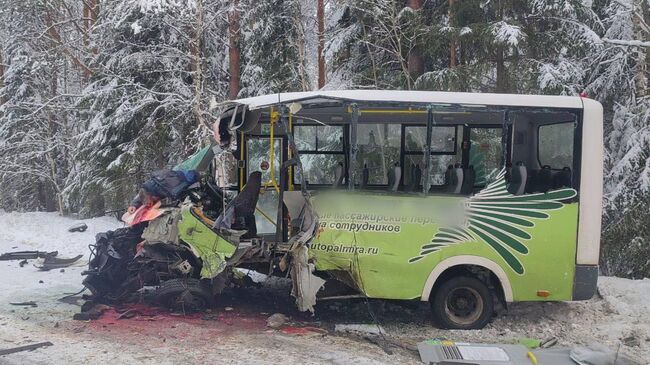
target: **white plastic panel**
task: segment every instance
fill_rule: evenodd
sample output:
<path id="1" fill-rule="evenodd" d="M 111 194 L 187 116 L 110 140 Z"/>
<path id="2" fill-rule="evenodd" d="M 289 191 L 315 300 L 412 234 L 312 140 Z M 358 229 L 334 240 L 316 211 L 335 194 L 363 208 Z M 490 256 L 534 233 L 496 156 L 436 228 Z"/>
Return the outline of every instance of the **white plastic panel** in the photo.
<path id="1" fill-rule="evenodd" d="M 599 260 L 600 239 L 601 231 L 603 189 L 603 155 L 604 151 L 603 136 L 603 108 L 600 103 L 591 99 L 583 98 L 584 108 L 584 114 L 582 130 L 582 135 L 580 193 L 578 240 L 576 263 L 583 265 L 597 265 Z"/>

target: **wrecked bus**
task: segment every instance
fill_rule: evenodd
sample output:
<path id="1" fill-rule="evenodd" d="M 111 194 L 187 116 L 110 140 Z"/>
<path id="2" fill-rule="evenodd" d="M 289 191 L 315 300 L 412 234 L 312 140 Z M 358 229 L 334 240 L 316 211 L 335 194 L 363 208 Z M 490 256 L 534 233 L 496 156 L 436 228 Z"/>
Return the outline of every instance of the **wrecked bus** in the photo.
<path id="1" fill-rule="evenodd" d="M 443 328 L 464 329 L 483 328 L 493 316 L 495 302 L 584 300 L 591 298 L 596 289 L 601 221 L 603 141 L 602 106 L 591 99 L 576 97 L 401 91 L 350 90 L 275 94 L 231 101 L 216 106 L 215 143 L 196 154 L 184 167 L 194 168 L 200 165 L 207 171 L 199 189 L 174 206 L 166 208 L 138 233 L 146 241 L 133 260 L 141 260 L 136 267 L 124 264 L 137 273 L 133 290 L 148 282 L 157 286 L 160 300 L 167 304 L 206 305 L 229 283 L 238 279 L 237 267 L 291 277 L 298 309 L 311 312 L 317 300 L 344 298 L 373 298 L 429 301 L 435 322 Z"/>

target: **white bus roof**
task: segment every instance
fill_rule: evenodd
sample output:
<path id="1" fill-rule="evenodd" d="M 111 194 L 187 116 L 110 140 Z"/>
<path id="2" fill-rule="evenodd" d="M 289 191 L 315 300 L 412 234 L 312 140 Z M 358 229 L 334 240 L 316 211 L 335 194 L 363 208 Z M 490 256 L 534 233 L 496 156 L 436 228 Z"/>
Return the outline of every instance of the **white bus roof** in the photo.
<path id="1" fill-rule="evenodd" d="M 384 102 L 397 103 L 418 103 L 427 104 L 431 103 L 450 104 L 500 106 L 535 107 L 583 109 L 583 103 L 582 98 L 577 96 L 524 95 L 516 94 L 475 93 L 455 92 L 421 91 L 389 90 L 332 90 L 328 91 L 296 92 L 272 94 L 228 101 L 221 104 L 225 106 L 246 105 L 250 111 L 270 106 L 295 102 L 320 99 L 331 100 L 342 100 L 354 102 L 380 103 Z"/>

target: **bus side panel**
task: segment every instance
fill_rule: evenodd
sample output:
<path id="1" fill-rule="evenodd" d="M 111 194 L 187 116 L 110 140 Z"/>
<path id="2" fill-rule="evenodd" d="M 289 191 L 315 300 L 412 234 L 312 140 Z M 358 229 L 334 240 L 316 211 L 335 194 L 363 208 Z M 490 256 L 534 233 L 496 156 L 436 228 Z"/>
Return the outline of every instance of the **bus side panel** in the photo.
<path id="1" fill-rule="evenodd" d="M 575 265 L 578 203 L 554 205 L 551 210 L 531 210 L 534 217 L 524 221 L 517 219 L 505 225 L 500 219 L 478 217 L 472 213 L 468 214 L 471 198 L 456 196 L 389 195 L 382 193 L 356 193 L 338 192 L 315 196 L 315 205 L 320 217 L 320 232 L 311 244 L 311 254 L 319 271 L 344 270 L 349 272 L 358 285 L 368 297 L 394 299 L 415 299 L 420 297 L 428 276 L 438 263 L 447 258 L 462 255 L 481 256 L 498 264 L 506 273 L 511 284 L 514 300 L 571 300 Z M 516 236 L 518 240 L 500 241 L 504 234 Z M 541 290 L 549 291 L 550 297 L 540 297 L 536 294 Z M 489 229 L 490 222 L 497 230 Z M 546 217 L 539 219 L 541 211 Z"/>

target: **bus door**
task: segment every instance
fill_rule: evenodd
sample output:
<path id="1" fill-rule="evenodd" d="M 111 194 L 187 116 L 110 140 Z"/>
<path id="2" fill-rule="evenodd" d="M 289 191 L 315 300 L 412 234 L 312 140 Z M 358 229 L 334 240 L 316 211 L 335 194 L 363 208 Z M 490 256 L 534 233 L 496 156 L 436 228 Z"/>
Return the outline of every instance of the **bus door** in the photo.
<path id="1" fill-rule="evenodd" d="M 502 126 L 471 126 L 465 130 L 464 140 L 468 142 L 469 153 L 465 153 L 466 159 L 464 166 L 473 166 L 476 175 L 474 187 L 481 188 L 492 182 L 504 166 L 503 155 L 503 130 Z"/>
<path id="2" fill-rule="evenodd" d="M 250 135 L 246 141 L 246 176 L 249 176 L 252 172 L 259 171 L 262 173 L 262 186 L 255 214 L 257 230 L 258 236 L 274 237 L 276 230 L 276 224 L 278 208 L 280 181 L 280 171 L 281 165 L 284 160 L 284 152 L 285 141 L 283 136 L 274 136 L 272 144 L 270 135 Z"/>

